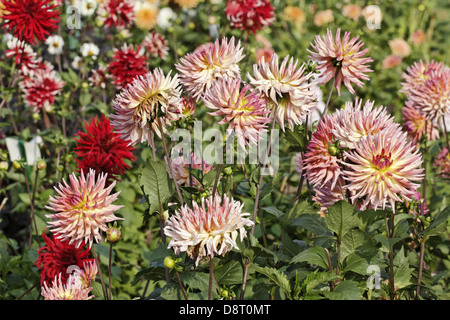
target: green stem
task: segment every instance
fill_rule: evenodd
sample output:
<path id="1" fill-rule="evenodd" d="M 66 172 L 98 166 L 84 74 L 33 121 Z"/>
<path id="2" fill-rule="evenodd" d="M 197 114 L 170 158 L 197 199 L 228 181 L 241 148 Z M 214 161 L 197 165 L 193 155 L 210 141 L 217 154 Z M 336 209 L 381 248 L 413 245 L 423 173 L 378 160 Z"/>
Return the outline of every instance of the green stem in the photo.
<path id="1" fill-rule="evenodd" d="M 389 289 L 390 299 L 393 300 L 395 299 L 395 290 L 394 269 L 394 262 L 393 264 L 394 257 L 393 246 L 389 244 L 390 248 L 389 249 Z M 385 215 L 385 221 L 386 233 L 389 239 L 393 239 L 395 230 L 394 223 L 394 212 L 392 213 L 391 226 L 390 230 L 389 231 L 389 227 L 386 210 L 384 213 Z"/>
<path id="2" fill-rule="evenodd" d="M 112 261 L 112 250 L 113 244 L 112 242 L 110 243 L 109 258 L 108 276 L 109 280 L 109 300 L 112 300 L 111 281 L 111 277 Z"/>
<path id="3" fill-rule="evenodd" d="M 105 299 L 108 299 L 108 292 L 105 283 L 102 270 L 101 269 L 101 265 L 99 257 L 97 254 L 95 249 L 93 245 L 91 248 L 91 252 L 97 264 L 101 282 L 102 286 L 103 292 Z"/>
<path id="4" fill-rule="evenodd" d="M 185 299 L 185 300 L 189 300 L 187 295 L 182 284 L 178 271 L 175 270 L 179 285 L 183 295 Z"/>
<path id="5" fill-rule="evenodd" d="M 213 257 L 210 257 L 210 269 L 209 282 L 208 299 L 208 300 L 212 300 L 212 289 L 214 281 L 213 282 L 214 276 L 214 261 Z"/>

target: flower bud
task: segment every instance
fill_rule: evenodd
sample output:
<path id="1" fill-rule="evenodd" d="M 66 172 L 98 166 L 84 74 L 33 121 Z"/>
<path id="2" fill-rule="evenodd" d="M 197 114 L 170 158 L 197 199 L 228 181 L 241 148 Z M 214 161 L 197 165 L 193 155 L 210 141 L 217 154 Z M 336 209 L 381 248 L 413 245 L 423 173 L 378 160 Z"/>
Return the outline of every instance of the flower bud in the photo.
<path id="1" fill-rule="evenodd" d="M 233 171 L 231 167 L 227 167 L 224 169 L 224 173 L 229 176 L 232 175 Z"/>
<path id="2" fill-rule="evenodd" d="M 20 162 L 16 160 L 14 162 L 13 160 L 13 164 L 12 162 L 14 168 L 16 169 L 20 169 L 22 166 Z"/>
<path id="3" fill-rule="evenodd" d="M 107 229 L 106 233 L 107 241 L 111 242 L 112 243 L 119 241 L 121 238 L 122 240 L 122 234 L 119 228 L 113 227 L 111 227 Z"/>
<path id="4" fill-rule="evenodd" d="M 42 170 L 46 169 L 47 165 L 45 161 L 43 160 L 39 160 L 41 161 L 38 161 L 37 165 L 37 169 L 40 170 Z"/>
<path id="5" fill-rule="evenodd" d="M 7 171 L 9 166 L 8 164 L 9 163 L 5 161 L 1 161 L 0 164 L 0 171 Z"/>
<path id="6" fill-rule="evenodd" d="M 172 257 L 168 256 L 166 258 L 165 256 L 164 262 L 164 266 L 168 268 L 168 269 L 172 269 L 175 265 L 175 262 Z"/>

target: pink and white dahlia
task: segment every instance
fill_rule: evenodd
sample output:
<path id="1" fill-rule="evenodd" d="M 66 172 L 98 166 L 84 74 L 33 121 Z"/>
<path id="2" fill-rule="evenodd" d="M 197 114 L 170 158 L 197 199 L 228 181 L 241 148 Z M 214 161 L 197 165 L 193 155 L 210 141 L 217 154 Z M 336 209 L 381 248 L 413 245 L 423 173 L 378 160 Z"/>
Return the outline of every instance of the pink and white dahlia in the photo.
<path id="1" fill-rule="evenodd" d="M 239 234 L 241 242 L 246 236 L 246 231 L 245 227 L 252 226 L 254 223 L 249 219 L 245 217 L 251 214 L 242 212 L 244 204 L 224 196 L 223 201 L 221 195 L 217 195 L 202 199 L 200 206 L 194 201 L 192 204 L 192 210 L 186 203 L 169 218 L 164 229 L 166 236 L 171 237 L 168 248 L 173 248 L 176 254 L 180 254 L 180 252 L 186 252 L 189 257 L 194 260 L 196 265 L 204 258 L 212 258 L 217 255 L 224 255 L 233 248 L 238 249 L 236 241 Z"/>
<path id="2" fill-rule="evenodd" d="M 179 85 L 178 75 L 171 77 L 171 72 L 166 76 L 160 68 L 157 68 L 152 71 L 142 76 L 137 77 L 133 82 L 121 91 L 113 102 L 113 108 L 115 113 L 110 115 L 111 123 L 117 132 L 121 133 L 124 140 L 130 140 L 132 145 L 147 141 L 149 145 L 153 145 L 153 134 L 161 135 L 161 129 L 165 132 L 167 126 L 171 126 L 170 119 L 177 119 L 176 114 L 172 114 L 173 110 L 180 107 L 181 99 L 181 89 Z M 157 118 L 160 118 L 163 128 L 159 128 Z"/>
<path id="3" fill-rule="evenodd" d="M 405 74 L 406 83 L 403 91 L 406 92 L 408 101 L 425 116 L 427 120 L 438 122 L 445 114 L 450 114 L 450 68 L 442 64 L 436 64 L 430 63 L 425 65 L 425 69 L 420 63 L 413 66 L 409 71 L 411 74 Z M 420 76 L 419 80 L 411 80 L 411 76 L 417 75 Z"/>
<path id="4" fill-rule="evenodd" d="M 94 298 L 94 295 L 88 296 L 93 287 L 83 287 L 79 278 L 78 274 L 71 274 L 65 284 L 61 279 L 61 273 L 55 277 L 50 288 L 45 281 L 41 289 L 41 293 L 45 300 L 88 300 Z"/>
<path id="5" fill-rule="evenodd" d="M 236 135 L 239 145 L 245 150 L 245 145 L 256 145 L 259 139 L 260 133 L 267 132 L 267 124 L 271 120 L 267 117 L 268 111 L 264 110 L 266 105 L 265 101 L 257 91 L 251 91 L 250 85 L 245 85 L 241 90 L 241 80 L 238 78 L 234 79 L 224 78 L 215 82 L 206 92 L 203 99 L 206 106 L 214 111 L 209 114 L 216 116 L 223 116 L 224 118 L 217 123 L 222 124 L 229 124 L 228 129 L 232 130 Z"/>
<path id="6" fill-rule="evenodd" d="M 377 108 L 374 108 L 374 101 L 367 100 L 363 107 L 361 99 L 356 98 L 354 102 L 346 102 L 344 108 L 336 110 L 333 116 L 333 124 L 332 131 L 335 139 L 340 141 L 340 147 L 354 149 L 356 144 L 361 138 L 370 134 L 373 135 L 390 126 L 398 126 L 398 124 L 394 122 L 394 118 L 388 114 L 385 108 L 381 106 Z"/>
<path id="7" fill-rule="evenodd" d="M 22 75 L 28 75 L 31 71 L 37 67 L 38 63 L 37 55 L 33 50 L 31 46 L 24 41 L 22 41 L 14 37 L 13 37 L 6 42 L 8 48 L 5 52 L 5 56 L 8 58 L 13 58 L 15 63 L 20 69 Z"/>
<path id="8" fill-rule="evenodd" d="M 376 134 L 364 137 L 355 145 L 355 149 L 345 152 L 346 162 L 346 170 L 344 170 L 344 176 L 347 183 L 345 187 L 349 189 L 351 193 L 351 200 L 355 203 L 362 200 L 361 209 L 372 208 L 376 210 L 380 207 L 384 210 L 389 205 L 395 212 L 395 202 L 410 201 L 420 184 L 414 183 L 423 179 L 423 168 L 420 167 L 423 161 L 420 153 L 415 144 L 408 141 L 406 132 L 402 132 L 400 127 L 393 126 Z"/>
<path id="9" fill-rule="evenodd" d="M 339 184 L 335 184 L 333 188 L 331 184 L 333 183 L 329 182 L 324 185 L 320 187 L 314 187 L 314 194 L 312 198 L 313 201 L 320 205 L 320 209 L 319 213 L 324 216 L 328 212 L 328 208 L 332 206 L 335 203 L 340 200 L 344 200 L 346 198 L 344 197 L 346 190 L 343 186 L 343 183 Z"/>
<path id="10" fill-rule="evenodd" d="M 58 73 L 54 70 L 52 64 L 44 62 L 28 73 L 19 84 L 23 94 L 22 95 L 26 105 L 33 109 L 35 112 L 39 111 L 43 108 L 47 109 L 53 105 L 56 99 L 56 97 L 61 91 L 65 84 L 65 83 L 60 77 Z"/>
<path id="11" fill-rule="evenodd" d="M 108 187 L 105 187 L 107 180 L 107 174 L 99 174 L 97 179 L 95 171 L 91 169 L 85 176 L 82 171 L 79 178 L 76 177 L 75 173 L 69 176 L 70 182 L 70 186 L 64 179 L 54 190 L 59 194 L 54 197 L 50 196 L 50 203 L 46 208 L 55 212 L 52 214 L 46 215 L 50 220 L 48 224 L 57 239 L 68 240 L 70 244 L 75 243 L 77 248 L 83 241 L 91 247 L 94 241 L 99 242 L 102 240 L 101 232 L 108 229 L 107 223 L 117 220 L 124 220 L 115 216 L 114 212 L 120 209 L 123 206 L 111 204 L 117 199 L 119 192 L 109 195 L 117 182 L 113 181 Z"/>
<path id="12" fill-rule="evenodd" d="M 423 86 L 426 81 L 430 80 L 433 76 L 433 72 L 437 72 L 438 74 L 446 67 L 440 62 L 436 62 L 433 60 L 426 60 L 425 63 L 421 60 L 415 62 L 410 66 L 406 70 L 402 75 L 404 82 L 402 82 L 402 87 L 400 91 L 408 95 L 412 89 Z"/>
<path id="13" fill-rule="evenodd" d="M 213 169 L 213 165 L 208 164 L 206 161 L 197 156 L 192 152 L 190 159 L 185 159 L 182 155 L 171 159 L 170 164 L 172 166 L 172 170 L 169 170 L 169 164 L 166 157 L 165 159 L 169 176 L 180 186 L 190 186 L 194 187 L 198 189 L 203 189 L 203 187 L 200 183 L 195 176 L 195 171 L 200 171 L 204 174 L 206 174 Z M 192 170 L 191 175 L 189 170 Z M 174 176 L 172 176 L 172 171 L 173 173 Z"/>
<path id="14" fill-rule="evenodd" d="M 342 41 L 340 35 L 341 29 L 339 28 L 334 39 L 331 30 L 327 30 L 327 36 L 316 36 L 314 44 L 310 44 L 315 51 L 307 50 L 311 54 L 310 58 L 319 64 L 316 68 L 320 73 L 318 80 L 321 84 L 326 83 L 335 77 L 334 84 L 339 96 L 342 82 L 352 94 L 355 94 L 352 83 L 360 87 L 364 86 L 362 80 L 368 80 L 369 78 L 366 73 L 374 71 L 369 68 L 367 64 L 373 61 L 370 57 L 363 58 L 369 49 L 360 50 L 364 43 L 358 40 L 360 36 L 350 39 L 350 32 L 345 32 Z"/>
<path id="15" fill-rule="evenodd" d="M 436 124 L 431 121 L 427 121 L 425 115 L 420 112 L 414 105 L 411 101 L 406 101 L 405 105 L 402 109 L 402 118 L 404 127 L 407 132 L 409 137 L 414 143 L 419 144 L 423 136 L 426 136 L 426 141 L 433 141 L 439 139 L 439 128 Z"/>
<path id="16" fill-rule="evenodd" d="M 162 35 L 154 31 L 153 31 L 147 35 L 144 39 L 142 43 L 142 44 L 148 53 L 149 52 L 153 57 L 157 57 L 159 56 L 162 60 L 166 60 L 168 55 L 169 49 L 169 45 L 167 39 Z"/>
<path id="17" fill-rule="evenodd" d="M 311 110 L 316 106 L 316 100 L 320 94 L 316 81 L 310 81 L 313 73 L 305 74 L 305 64 L 297 68 L 298 60 L 294 61 L 293 57 L 286 56 L 279 66 L 278 54 L 274 53 L 271 58 L 270 62 L 266 62 L 263 58 L 253 66 L 253 76 L 247 75 L 250 82 L 260 94 L 264 96 L 267 104 L 267 108 L 273 112 L 276 110 L 275 118 L 283 130 L 286 121 L 292 131 L 294 126 L 302 123 L 302 118 Z"/>
<path id="18" fill-rule="evenodd" d="M 331 183 L 330 188 L 334 189 L 338 182 L 342 174 L 342 170 L 339 161 L 338 155 L 333 152 L 330 152 L 331 147 L 335 144 L 336 139 L 332 131 L 334 124 L 332 115 L 326 115 L 319 123 L 316 130 L 312 135 L 311 139 L 303 158 L 303 163 L 306 177 L 310 183 L 317 187 L 323 187 L 326 183 Z"/>
<path id="19" fill-rule="evenodd" d="M 439 153 L 434 162 L 434 166 L 437 168 L 437 172 L 441 178 L 448 179 L 450 179 L 450 153 L 448 148 L 444 147 Z"/>
<path id="20" fill-rule="evenodd" d="M 180 59 L 180 63 L 175 65 L 180 74 L 180 82 L 188 93 L 198 101 L 207 89 L 211 87 L 212 83 L 218 79 L 227 77 L 234 78 L 240 78 L 240 68 L 238 64 L 244 57 L 242 53 L 243 49 L 240 45 L 240 41 L 235 46 L 235 40 L 233 36 L 230 40 L 224 37 L 220 43 L 218 38 L 213 45 L 209 43 L 201 46 L 193 52 L 188 54 Z"/>

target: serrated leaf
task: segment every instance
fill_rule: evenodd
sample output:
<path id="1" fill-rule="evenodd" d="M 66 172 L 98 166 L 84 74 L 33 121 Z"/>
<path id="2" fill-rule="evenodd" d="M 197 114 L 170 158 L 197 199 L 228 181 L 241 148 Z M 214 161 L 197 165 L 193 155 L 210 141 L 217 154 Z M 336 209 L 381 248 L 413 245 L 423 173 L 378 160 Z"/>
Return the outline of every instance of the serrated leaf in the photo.
<path id="1" fill-rule="evenodd" d="M 238 284 L 242 283 L 243 279 L 243 268 L 241 263 L 233 259 L 224 265 L 214 269 L 215 278 L 219 284 L 224 285 L 231 285 Z"/>
<path id="2" fill-rule="evenodd" d="M 263 268 L 258 266 L 253 266 L 253 269 L 257 272 L 264 274 L 267 277 L 272 281 L 274 282 L 282 289 L 289 299 L 293 299 L 291 297 L 291 289 L 289 281 L 286 275 L 280 271 L 274 268 L 266 267 Z"/>
<path id="3" fill-rule="evenodd" d="M 311 265 L 315 265 L 327 270 L 328 270 L 328 261 L 327 254 L 324 248 L 323 248 L 319 246 L 315 246 L 307 249 L 301 252 L 294 257 L 292 258 L 291 262 L 294 263 L 301 263 L 305 262 Z"/>
<path id="4" fill-rule="evenodd" d="M 326 271 L 319 272 L 319 270 L 316 270 L 316 271 L 308 275 L 305 279 L 302 284 L 302 292 L 303 292 L 305 296 L 309 295 L 313 289 L 320 285 L 325 284 L 327 284 L 332 281 L 339 279 L 339 276 L 336 275 Z"/>
<path id="5" fill-rule="evenodd" d="M 422 233 L 423 237 L 427 238 L 433 235 L 436 235 L 436 229 L 446 223 L 447 223 L 450 216 L 450 206 L 447 206 L 446 208 L 434 216 L 430 224 Z"/>
<path id="6" fill-rule="evenodd" d="M 348 280 L 345 280 L 336 285 L 336 286 L 333 291 L 328 292 L 324 292 L 324 296 L 329 299 L 332 300 L 361 300 L 361 294 L 356 282 Z"/>
<path id="7" fill-rule="evenodd" d="M 149 213 L 150 215 L 156 212 L 160 212 L 166 202 L 171 198 L 173 194 L 173 190 L 169 182 L 168 175 L 166 169 L 166 165 L 162 163 L 154 162 L 149 160 L 144 167 L 140 170 L 140 178 L 139 182 L 149 205 Z"/>
<path id="8" fill-rule="evenodd" d="M 326 217 L 326 224 L 330 230 L 336 234 L 340 238 L 344 237 L 350 230 L 358 226 L 360 221 L 359 220 L 356 209 L 350 204 L 347 201 L 341 200 L 334 204 L 328 209 L 328 213 Z"/>

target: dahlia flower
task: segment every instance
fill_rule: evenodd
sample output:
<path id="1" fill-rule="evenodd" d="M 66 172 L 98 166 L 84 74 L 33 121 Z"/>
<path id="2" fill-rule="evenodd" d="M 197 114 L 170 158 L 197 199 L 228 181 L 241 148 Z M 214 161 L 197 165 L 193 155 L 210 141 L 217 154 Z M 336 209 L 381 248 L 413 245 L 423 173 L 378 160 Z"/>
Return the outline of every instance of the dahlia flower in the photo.
<path id="1" fill-rule="evenodd" d="M 314 194 L 312 198 L 313 201 L 320 205 L 319 213 L 323 216 L 328 212 L 328 208 L 332 206 L 335 203 L 340 200 L 345 200 L 344 195 L 347 190 L 342 187 L 343 183 L 339 184 L 335 184 L 333 188 L 331 184 L 333 183 L 329 182 L 320 187 L 314 187 Z"/>
<path id="2" fill-rule="evenodd" d="M 126 88 L 119 93 L 113 103 L 113 107 L 115 114 L 110 114 L 111 123 L 117 132 L 122 134 L 123 139 L 130 140 L 132 145 L 141 142 L 148 141 L 148 145 L 152 145 L 154 131 L 159 137 L 161 134 L 160 130 L 166 130 L 166 127 L 171 125 L 170 119 L 176 118 L 176 114 L 171 114 L 173 109 L 180 106 L 181 89 L 179 85 L 178 75 L 171 77 L 170 72 L 166 77 L 161 69 L 154 69 L 154 71 L 138 77 Z M 161 120 L 164 128 L 159 128 L 157 118 L 158 116 Z"/>
<path id="3" fill-rule="evenodd" d="M 325 10 L 319 11 L 314 15 L 313 22 L 316 26 L 320 27 L 326 24 L 330 23 L 334 21 L 334 17 L 333 12 L 331 9 L 327 9 Z"/>
<path id="4" fill-rule="evenodd" d="M 196 265 L 204 258 L 212 258 L 217 255 L 224 255 L 233 248 L 238 249 L 236 242 L 239 233 L 241 241 L 246 237 L 245 226 L 252 226 L 254 223 L 246 217 L 250 213 L 242 213 L 243 204 L 233 199 L 226 196 L 222 197 L 217 194 L 207 198 L 203 198 L 200 207 L 194 200 L 192 204 L 192 210 L 186 203 L 167 220 L 164 230 L 166 236 L 171 237 L 168 248 L 173 248 L 177 255 L 185 251 L 190 258 L 194 260 Z"/>
<path id="5" fill-rule="evenodd" d="M 333 116 L 333 127 L 331 129 L 335 139 L 340 141 L 340 147 L 354 149 L 356 144 L 361 138 L 370 134 L 373 135 L 390 126 L 398 126 L 398 124 L 394 122 L 394 118 L 388 114 L 385 108 L 381 106 L 377 108 L 374 108 L 374 101 L 367 100 L 363 107 L 361 99 L 356 98 L 354 102 L 346 102 L 344 108 L 336 110 Z"/>
<path id="6" fill-rule="evenodd" d="M 401 64 L 402 60 L 403 59 L 399 56 L 394 55 L 390 55 L 384 58 L 382 62 L 383 68 L 387 69 L 398 66 Z"/>
<path id="7" fill-rule="evenodd" d="M 95 170 L 90 169 L 86 176 L 82 171 L 78 179 L 74 173 L 69 176 L 70 182 L 70 186 L 63 178 L 64 186 L 61 182 L 54 190 L 60 195 L 54 197 L 50 196 L 50 203 L 46 208 L 55 212 L 46 216 L 51 220 L 48 223 L 57 239 L 68 240 L 70 244 L 74 243 L 77 248 L 84 242 L 88 244 L 90 249 L 95 239 L 97 243 L 102 240 L 101 231 L 107 231 L 107 223 L 117 220 L 124 220 L 115 216 L 114 212 L 120 209 L 123 206 L 111 204 L 117 199 L 119 192 L 109 195 L 117 182 L 115 180 L 106 188 L 107 176 L 106 172 L 99 174 L 97 179 Z"/>
<path id="8" fill-rule="evenodd" d="M 225 78 L 215 82 L 206 92 L 204 96 L 204 102 L 206 106 L 214 111 L 209 115 L 218 116 L 225 116 L 217 124 L 224 124 L 229 123 L 228 129 L 233 130 L 236 134 L 239 145 L 245 150 L 245 145 L 256 145 L 259 139 L 259 134 L 267 131 L 267 124 L 271 119 L 267 117 L 268 111 L 264 110 L 266 105 L 265 101 L 258 92 L 250 90 L 250 85 L 245 85 L 241 90 L 241 80 L 238 78 L 234 79 Z"/>
<path id="9" fill-rule="evenodd" d="M 114 53 L 113 60 L 109 63 L 108 70 L 114 80 L 114 84 L 120 89 L 124 88 L 133 81 L 136 77 L 145 75 L 148 71 L 147 66 L 147 62 L 146 58 L 144 54 L 145 50 L 139 46 L 134 51 L 134 47 L 131 43 L 131 45 L 124 44 L 120 49 L 115 48 Z"/>
<path id="10" fill-rule="evenodd" d="M 238 63 L 243 59 L 244 55 L 242 54 L 243 48 L 240 47 L 240 40 L 236 46 L 234 37 L 233 36 L 228 42 L 228 38 L 223 38 L 221 44 L 217 38 L 214 44 L 207 44 L 202 46 L 193 52 L 181 58 L 179 63 L 175 65 L 180 74 L 180 82 L 188 93 L 198 101 L 209 87 L 210 88 L 213 82 L 220 78 L 228 77 L 235 78 L 240 78 L 240 69 Z"/>
<path id="11" fill-rule="evenodd" d="M 73 4 L 77 7 L 78 7 L 79 11 L 82 16 L 89 16 L 93 15 L 97 7 L 97 1 L 95 0 L 74 0 Z"/>
<path id="12" fill-rule="evenodd" d="M 81 269 L 84 268 L 84 263 L 94 260 L 90 257 L 90 253 L 89 249 L 85 249 L 84 243 L 81 243 L 80 247 L 75 247 L 75 245 L 69 244 L 68 241 L 62 241 L 52 235 L 49 237 L 45 234 L 42 235 L 45 245 L 40 248 L 38 252 L 38 257 L 35 263 L 36 267 L 40 270 L 41 281 L 40 279 L 41 286 L 46 281 L 51 281 L 60 273 L 63 281 L 66 282 L 69 276 L 69 266 L 76 266 Z"/>
<path id="13" fill-rule="evenodd" d="M 16 0 L 12 1 L 6 0 L 0 0 L 4 7 L 2 19 L 4 19 L 3 28 L 13 32 L 14 36 L 20 40 L 23 40 L 31 44 L 35 44 L 39 41 L 43 41 L 58 28 L 59 18 L 60 12 L 56 10 L 58 6 L 52 4 L 52 0 Z"/>
<path id="14" fill-rule="evenodd" d="M 283 11 L 283 14 L 284 18 L 288 21 L 299 25 L 304 23 L 306 19 L 306 15 L 304 11 L 300 8 L 295 6 L 286 6 Z"/>
<path id="15" fill-rule="evenodd" d="M 115 27 L 120 29 L 128 26 L 133 21 L 134 17 L 134 1 L 130 0 L 105 0 L 100 2 L 97 12 L 97 15 L 100 21 L 108 28 Z"/>
<path id="16" fill-rule="evenodd" d="M 92 73 L 88 80 L 91 86 L 95 87 L 99 87 L 103 89 L 105 89 L 107 84 L 107 82 L 110 77 L 105 66 L 100 64 L 98 68 L 92 70 Z"/>
<path id="17" fill-rule="evenodd" d="M 225 11 L 226 17 L 233 29 L 239 29 L 247 31 L 248 33 L 252 32 L 254 34 L 260 29 L 270 26 L 275 19 L 274 9 L 271 4 L 270 0 L 228 0 L 226 4 Z"/>
<path id="18" fill-rule="evenodd" d="M 402 118 L 404 125 L 405 129 L 408 133 L 409 138 L 416 144 L 420 143 L 421 139 L 425 134 L 427 141 L 433 141 L 439 139 L 439 133 L 438 126 L 431 121 L 427 121 L 426 117 L 410 102 L 412 101 L 406 101 L 405 105 L 402 109 Z"/>
<path id="19" fill-rule="evenodd" d="M 316 68 L 320 73 L 318 80 L 321 84 L 326 83 L 335 77 L 335 81 L 334 86 L 340 96 L 340 89 L 342 82 L 352 94 L 356 94 L 351 84 L 353 83 L 359 87 L 362 87 L 363 83 L 361 80 L 367 80 L 370 78 L 365 74 L 373 71 L 366 64 L 373 61 L 371 58 L 362 58 L 367 53 L 368 49 L 360 50 L 364 43 L 358 40 L 360 36 L 350 39 L 350 32 L 345 32 L 343 39 L 341 40 L 340 35 L 341 29 L 339 28 L 334 39 L 331 30 L 327 30 L 327 36 L 316 36 L 315 43 L 310 45 L 316 52 L 308 50 L 311 54 L 310 58 L 319 64 Z"/>
<path id="20" fill-rule="evenodd" d="M 410 55 L 411 51 L 411 49 L 409 45 L 404 39 L 400 38 L 396 38 L 389 41 L 388 42 L 390 48 L 393 54 L 400 57 L 404 58 Z"/>
<path id="21" fill-rule="evenodd" d="M 182 155 L 171 159 L 170 164 L 172 166 L 172 170 L 168 169 L 169 164 L 166 157 L 165 159 L 169 176 L 180 186 L 190 186 L 194 187 L 198 189 L 203 189 L 202 185 L 193 174 L 190 174 L 189 170 L 200 170 L 204 175 L 213 169 L 213 165 L 208 164 L 205 160 L 202 161 L 200 157 L 195 155 L 191 151 L 191 157 L 186 162 Z M 173 177 L 171 172 L 173 172 Z"/>
<path id="22" fill-rule="evenodd" d="M 64 42 L 63 38 L 61 36 L 57 35 L 52 35 L 47 38 L 45 42 L 47 44 L 48 52 L 53 55 L 61 54 L 63 50 Z"/>
<path id="23" fill-rule="evenodd" d="M 155 27 L 157 23 L 158 7 L 154 4 L 144 1 L 136 1 L 134 9 L 134 22 L 137 27 L 142 30 L 149 30 Z"/>
<path id="24" fill-rule="evenodd" d="M 95 259 L 91 259 L 93 260 L 83 261 L 83 267 L 84 268 L 75 270 L 75 273 L 80 277 L 81 283 L 83 288 L 89 288 L 91 285 L 91 281 L 95 281 L 98 271 L 98 267 Z"/>
<path id="25" fill-rule="evenodd" d="M 19 84 L 22 91 L 22 96 L 27 106 L 33 108 L 36 112 L 41 110 L 42 108 L 46 109 L 52 106 L 55 101 L 55 97 L 60 93 L 65 84 L 61 79 L 58 73 L 54 70 L 52 64 L 44 62 L 29 73 Z"/>
<path id="26" fill-rule="evenodd" d="M 28 75 L 30 71 L 37 67 L 38 61 L 36 54 L 33 50 L 32 47 L 25 42 L 13 37 L 6 42 L 8 48 L 5 52 L 5 56 L 8 58 L 14 58 L 14 63 L 18 66 L 20 66 L 20 70 L 23 75 Z"/>
<path id="27" fill-rule="evenodd" d="M 355 146 L 355 150 L 345 151 L 346 163 L 346 170 L 344 170 L 344 177 L 347 182 L 346 187 L 350 190 L 353 203 L 356 203 L 358 199 L 362 201 L 361 206 L 363 210 L 369 206 L 376 210 L 380 207 L 384 210 L 388 204 L 394 212 L 395 210 L 395 202 L 410 201 L 416 190 L 421 185 L 413 182 L 423 180 L 423 169 L 420 167 L 423 161 L 418 149 L 412 142 L 408 141 L 406 132 L 402 132 L 400 127 L 392 126 L 376 134 L 363 137 Z"/>
<path id="28" fill-rule="evenodd" d="M 411 196 L 411 201 L 405 201 L 405 204 L 407 208 L 409 213 L 414 216 L 421 216 L 426 215 L 430 212 L 425 202 L 420 193 L 416 191 L 412 197 Z"/>
<path id="29" fill-rule="evenodd" d="M 152 56 L 156 57 L 159 56 L 162 60 L 166 60 L 166 59 L 168 55 L 169 47 L 168 42 L 164 36 L 154 31 L 153 31 L 147 35 L 144 39 L 142 43 L 142 44 L 148 53 L 149 52 Z"/>
<path id="30" fill-rule="evenodd" d="M 247 76 L 250 82 L 266 99 L 268 109 L 272 111 L 276 110 L 275 118 L 283 130 L 286 120 L 290 129 L 293 130 L 294 124 L 302 124 L 302 119 L 309 111 L 315 107 L 315 101 L 319 95 L 319 89 L 315 81 L 309 81 L 314 73 L 305 74 L 305 63 L 297 69 L 298 60 L 294 61 L 292 57 L 286 56 L 279 66 L 278 54 L 274 53 L 269 63 L 262 58 L 258 64 L 253 65 L 253 78 L 249 73 Z"/>
<path id="31" fill-rule="evenodd" d="M 357 21 L 362 14 L 362 9 L 359 5 L 353 4 L 348 4 L 350 5 L 345 5 L 342 9 L 342 14 L 346 17 L 350 18 L 356 21 Z"/>
<path id="32" fill-rule="evenodd" d="M 66 282 L 61 279 L 61 272 L 59 276 L 55 276 L 52 283 L 50 288 L 45 281 L 41 289 L 41 293 L 45 300 L 88 300 L 93 298 L 93 295 L 89 296 L 89 294 L 93 287 L 86 288 L 82 287 L 81 282 L 78 275 L 71 274 Z"/>
<path id="33" fill-rule="evenodd" d="M 157 24 L 161 29 L 165 30 L 171 27 L 174 20 L 175 21 L 177 17 L 177 14 L 169 7 L 164 7 L 159 10 L 157 18 Z"/>
<path id="34" fill-rule="evenodd" d="M 181 9 L 190 9 L 194 8 L 198 5 L 199 1 L 200 0 L 175 0 L 175 3 L 179 5 Z"/>
<path id="35" fill-rule="evenodd" d="M 78 132 L 74 152 L 78 158 L 76 159 L 78 166 L 77 171 L 82 171 L 86 172 L 90 169 L 94 169 L 98 173 L 108 173 L 108 183 L 112 180 L 119 180 L 120 175 L 124 174 L 126 170 L 132 167 L 125 160 L 132 161 L 137 160 L 133 155 L 134 147 L 129 145 L 129 141 L 123 140 L 120 134 L 114 131 L 109 119 L 103 115 L 100 120 L 96 117 L 90 120 L 89 123 L 85 123 L 86 132 Z"/>
<path id="36" fill-rule="evenodd" d="M 450 153 L 447 147 L 444 147 L 439 153 L 434 162 L 434 166 L 437 168 L 437 172 L 441 177 L 446 179 L 450 179 Z"/>
<path id="37" fill-rule="evenodd" d="M 91 57 L 95 61 L 100 51 L 99 47 L 93 43 L 84 43 L 80 48 L 81 55 L 84 57 Z"/>
<path id="38" fill-rule="evenodd" d="M 311 139 L 303 158 L 305 176 L 310 183 L 319 188 L 330 182 L 331 184 L 330 188 L 333 189 L 337 185 L 338 181 L 342 174 L 338 156 L 335 154 L 330 153 L 330 146 L 334 145 L 336 140 L 332 132 L 332 130 L 334 123 L 332 115 L 326 115 L 319 123 L 316 130 L 312 135 Z"/>
<path id="39" fill-rule="evenodd" d="M 421 63 L 414 64 L 413 67 L 409 68 L 404 76 L 406 82 L 402 91 L 406 92 L 408 101 L 425 116 L 427 120 L 434 121 L 438 121 L 446 114 L 450 113 L 450 68 L 442 64 L 435 64 L 433 62 L 425 64 L 425 66 Z"/>

